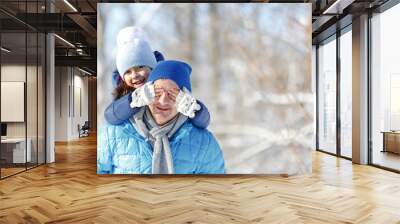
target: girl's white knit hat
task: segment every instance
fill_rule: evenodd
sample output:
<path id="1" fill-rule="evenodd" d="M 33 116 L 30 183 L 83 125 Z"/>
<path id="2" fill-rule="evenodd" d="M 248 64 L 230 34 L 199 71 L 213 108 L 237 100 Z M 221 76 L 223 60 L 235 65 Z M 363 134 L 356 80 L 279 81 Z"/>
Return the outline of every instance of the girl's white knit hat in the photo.
<path id="1" fill-rule="evenodd" d="M 154 68 L 157 62 L 152 50 L 149 45 L 145 38 L 144 32 L 138 27 L 132 26 L 123 29 L 118 33 L 117 40 L 117 48 L 116 63 L 119 74 L 123 78 L 124 73 L 128 70 L 133 67 L 140 66 L 147 66 L 151 68 Z"/>

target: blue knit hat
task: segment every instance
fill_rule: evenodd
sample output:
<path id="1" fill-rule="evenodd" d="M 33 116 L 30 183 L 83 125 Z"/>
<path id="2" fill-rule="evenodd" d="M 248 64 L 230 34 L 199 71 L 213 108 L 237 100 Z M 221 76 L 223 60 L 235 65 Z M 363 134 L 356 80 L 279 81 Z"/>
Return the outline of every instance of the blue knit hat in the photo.
<path id="1" fill-rule="evenodd" d="M 122 78 L 126 71 L 133 67 L 142 66 L 147 66 L 151 68 L 154 68 L 157 62 L 155 56 L 148 43 L 143 37 L 142 31 L 137 27 L 128 27 L 123 29 L 118 33 L 117 40 L 117 48 L 116 63 L 118 71 Z"/>
<path id="2" fill-rule="evenodd" d="M 166 60 L 158 63 L 154 69 L 151 72 L 148 78 L 148 82 L 153 82 L 160 79 L 169 79 L 174 81 L 179 87 L 181 89 L 185 86 L 191 93 L 191 89 L 190 76 L 192 70 L 190 66 L 186 63 L 181 61 L 171 60 Z"/>

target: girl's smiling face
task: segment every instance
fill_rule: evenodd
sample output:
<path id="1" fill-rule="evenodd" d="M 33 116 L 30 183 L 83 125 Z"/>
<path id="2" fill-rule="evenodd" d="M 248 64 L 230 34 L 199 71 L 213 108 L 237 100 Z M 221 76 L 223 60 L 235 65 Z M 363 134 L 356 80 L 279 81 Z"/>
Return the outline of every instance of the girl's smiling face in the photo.
<path id="1" fill-rule="evenodd" d="M 127 85 L 136 89 L 143 85 L 146 82 L 150 72 L 150 68 L 146 66 L 139 66 L 137 67 L 133 67 L 126 71 L 123 77 L 124 81 Z"/>

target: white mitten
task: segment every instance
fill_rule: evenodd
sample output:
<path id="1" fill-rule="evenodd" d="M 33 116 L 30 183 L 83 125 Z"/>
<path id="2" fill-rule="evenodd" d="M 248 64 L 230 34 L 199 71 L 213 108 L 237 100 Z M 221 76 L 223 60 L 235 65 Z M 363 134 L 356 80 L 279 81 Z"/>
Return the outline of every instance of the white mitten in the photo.
<path id="1" fill-rule="evenodd" d="M 147 83 L 142 86 L 136 89 L 132 94 L 132 101 L 130 105 L 133 108 L 137 107 L 141 107 L 149 104 L 154 101 L 155 96 L 154 85 L 151 83 Z"/>
<path id="2" fill-rule="evenodd" d="M 196 100 L 191 94 L 185 87 L 183 87 L 183 91 L 179 91 L 179 93 L 176 98 L 176 101 L 177 111 L 189 117 L 189 118 L 193 118 L 195 116 L 195 112 L 201 109 L 201 107 L 197 102 Z"/>

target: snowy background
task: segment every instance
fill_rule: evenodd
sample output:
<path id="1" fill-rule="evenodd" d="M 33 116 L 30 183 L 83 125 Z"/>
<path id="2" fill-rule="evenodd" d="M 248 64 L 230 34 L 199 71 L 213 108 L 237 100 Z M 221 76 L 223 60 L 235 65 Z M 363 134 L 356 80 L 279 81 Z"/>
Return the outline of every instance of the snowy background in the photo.
<path id="1" fill-rule="evenodd" d="M 188 62 L 193 67 L 192 82 L 193 95 L 207 106 L 211 114 L 211 124 L 208 129 L 216 136 L 223 150 L 228 174 L 302 174 L 311 172 L 311 152 L 313 144 L 314 122 L 314 96 L 311 90 L 311 4 L 274 4 L 270 3 L 218 4 L 175 4 L 137 3 L 117 4 L 103 3 L 98 5 L 98 127 L 104 124 L 103 112 L 112 99 L 111 72 L 115 67 L 116 37 L 120 29 L 131 25 L 141 26 L 145 31 L 152 49 L 162 52 L 166 59 L 176 59 Z"/>

